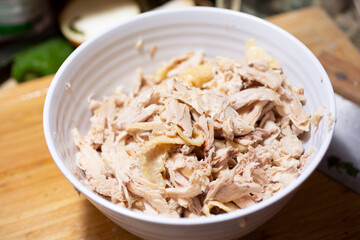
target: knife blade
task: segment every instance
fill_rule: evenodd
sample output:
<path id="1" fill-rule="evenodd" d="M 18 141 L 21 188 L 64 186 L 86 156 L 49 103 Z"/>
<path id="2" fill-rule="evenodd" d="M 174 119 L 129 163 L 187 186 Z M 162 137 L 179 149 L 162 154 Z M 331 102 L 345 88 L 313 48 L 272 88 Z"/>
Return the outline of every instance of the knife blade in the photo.
<path id="1" fill-rule="evenodd" d="M 337 109 L 337 121 L 334 136 L 331 142 L 328 150 L 323 159 L 319 165 L 318 169 L 332 178 L 360 194 L 360 119 L 360 106 L 348 100 L 337 94 L 335 94 L 335 98 Z"/>

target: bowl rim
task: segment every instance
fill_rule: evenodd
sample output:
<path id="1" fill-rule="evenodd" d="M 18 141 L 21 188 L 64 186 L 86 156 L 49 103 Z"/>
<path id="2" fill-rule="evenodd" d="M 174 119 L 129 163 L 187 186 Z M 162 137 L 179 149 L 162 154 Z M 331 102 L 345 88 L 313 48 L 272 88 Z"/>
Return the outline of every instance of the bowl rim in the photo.
<path id="1" fill-rule="evenodd" d="M 292 41 L 303 51 L 307 54 L 316 66 L 323 77 L 323 82 L 329 93 L 330 106 L 327 106 L 328 111 L 336 118 L 336 114 L 335 97 L 331 83 L 327 74 L 320 62 L 306 46 L 291 34 L 279 27 L 265 20 L 245 13 L 224 9 L 209 7 L 185 7 L 185 8 L 161 10 L 152 11 L 141 14 L 125 22 L 120 23 L 104 32 L 80 45 L 65 61 L 57 72 L 50 85 L 45 101 L 43 113 L 43 128 L 46 142 L 50 153 L 55 163 L 62 173 L 73 186 L 77 190 L 86 196 L 92 203 L 96 203 L 115 213 L 138 220 L 146 222 L 168 225 L 203 225 L 238 219 L 261 210 L 273 204 L 294 192 L 313 172 L 320 162 L 329 146 L 334 133 L 335 123 L 324 139 L 320 148 L 316 151 L 316 155 L 299 176 L 286 187 L 271 197 L 246 208 L 229 213 L 206 217 L 188 218 L 171 218 L 167 217 L 150 215 L 121 207 L 102 197 L 93 192 L 80 182 L 70 170 L 66 167 L 55 147 L 53 135 L 50 129 L 50 111 L 52 99 L 57 87 L 60 83 L 62 76 L 72 62 L 76 55 L 85 50 L 91 45 L 98 43 L 100 39 L 106 37 L 111 31 L 129 23 L 141 22 L 154 16 L 177 14 L 192 12 L 202 12 L 210 14 L 223 14 L 243 18 L 249 21 L 254 21 L 272 29 Z"/>

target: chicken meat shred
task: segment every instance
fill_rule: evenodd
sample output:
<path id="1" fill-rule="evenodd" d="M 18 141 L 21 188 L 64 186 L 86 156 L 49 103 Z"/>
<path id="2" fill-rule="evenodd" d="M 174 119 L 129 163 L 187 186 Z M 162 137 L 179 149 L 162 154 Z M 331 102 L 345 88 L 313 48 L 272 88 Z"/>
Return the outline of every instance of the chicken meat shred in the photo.
<path id="1" fill-rule="evenodd" d="M 148 214 L 172 217 L 193 217 L 206 216 L 233 211 L 247 207 L 270 197 L 291 183 L 301 172 L 311 152 L 304 153 L 304 148 L 299 136 L 309 130 L 310 122 L 317 125 L 325 111 L 321 107 L 312 117 L 302 108 L 305 103 L 304 90 L 290 85 L 283 74 L 279 63 L 266 52 L 251 41 L 247 44 L 245 61 L 216 56 L 215 62 L 205 57 L 204 52 L 189 52 L 171 60 L 152 75 L 145 75 L 141 69 L 136 69 L 136 80 L 130 95 L 118 90 L 112 96 L 104 97 L 102 101 L 90 100 L 90 110 L 94 112 L 90 120 L 91 127 L 87 134 L 82 136 L 77 129 L 73 130 L 74 141 L 78 151 L 76 155 L 77 166 L 83 173 L 83 183 L 96 193 L 123 207 Z"/>

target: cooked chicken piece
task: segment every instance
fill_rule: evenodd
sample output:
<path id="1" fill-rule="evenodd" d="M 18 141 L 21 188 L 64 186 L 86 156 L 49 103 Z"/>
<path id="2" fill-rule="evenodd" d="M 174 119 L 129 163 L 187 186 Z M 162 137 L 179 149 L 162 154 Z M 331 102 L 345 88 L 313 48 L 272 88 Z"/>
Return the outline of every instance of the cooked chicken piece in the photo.
<path id="1" fill-rule="evenodd" d="M 197 126 L 199 126 L 203 132 L 205 136 L 205 140 L 204 151 L 206 153 L 210 150 L 214 143 L 214 125 L 212 120 L 203 116 L 201 116 L 197 122 Z"/>
<path id="2" fill-rule="evenodd" d="M 218 201 L 210 200 L 212 201 L 208 201 L 204 206 L 202 212 L 207 216 L 214 214 L 212 213 L 217 214 L 223 213 L 230 212 L 234 211 L 238 209 L 236 205 L 230 202 L 228 203 L 223 203 L 219 201 Z"/>
<path id="3" fill-rule="evenodd" d="M 275 123 L 276 120 L 274 112 L 270 110 L 263 114 L 261 118 L 261 120 L 258 127 L 260 128 L 264 128 L 264 127 L 267 122 L 267 121 L 271 121 Z"/>
<path id="4" fill-rule="evenodd" d="M 262 168 L 256 168 L 252 171 L 251 176 L 254 182 L 262 186 L 265 186 L 270 183 L 269 177 L 267 176 L 266 171 Z"/>
<path id="5" fill-rule="evenodd" d="M 175 187 L 166 189 L 167 196 L 175 198 L 191 198 L 205 192 L 206 188 L 209 183 L 209 178 L 208 178 L 211 173 L 211 167 L 206 163 L 202 161 L 198 161 L 196 157 L 192 156 L 187 157 L 181 154 L 174 154 L 167 162 L 167 167 L 171 182 Z"/>
<path id="6" fill-rule="evenodd" d="M 241 176 L 233 174 L 231 170 L 227 175 L 221 178 L 218 178 L 209 184 L 209 191 L 206 196 L 205 203 L 211 200 L 215 200 L 226 203 L 241 198 L 245 196 L 249 196 L 251 192 L 251 194 L 255 194 L 262 191 L 262 187 L 258 184 L 253 182 L 245 182 Z"/>
<path id="7" fill-rule="evenodd" d="M 213 172 L 217 172 L 221 170 L 230 160 L 237 156 L 238 151 L 239 150 L 231 147 L 226 147 L 228 148 L 223 148 L 219 149 L 215 152 L 215 156 L 211 163 Z"/>
<path id="8" fill-rule="evenodd" d="M 203 205 L 202 207 L 201 201 L 198 196 L 190 199 L 186 199 L 186 206 L 183 206 L 187 209 L 184 214 L 185 217 L 196 217 L 203 216 L 202 209 Z"/>
<path id="9" fill-rule="evenodd" d="M 255 130 L 250 133 L 240 137 L 234 139 L 234 142 L 238 143 L 245 146 L 251 145 L 255 143 L 263 141 L 266 138 L 270 135 L 269 132 L 260 128 L 255 128 Z"/>
<path id="10" fill-rule="evenodd" d="M 145 199 L 158 213 L 160 215 L 171 217 L 180 217 L 176 210 L 170 209 L 170 208 L 166 200 L 163 196 L 166 196 L 165 190 L 141 177 L 140 171 L 134 170 L 130 172 L 131 176 L 131 179 L 126 185 L 130 192 Z"/>
<path id="11" fill-rule="evenodd" d="M 254 81 L 260 83 L 266 87 L 268 87 L 274 90 L 278 89 L 281 85 L 285 77 L 281 74 L 281 70 L 277 70 L 269 69 L 267 71 L 263 71 L 256 68 L 251 64 L 249 65 L 243 61 L 239 61 L 222 57 L 217 57 L 216 62 L 219 67 L 220 71 L 225 71 L 229 70 L 237 74 L 242 78 L 250 82 Z"/>
<path id="12" fill-rule="evenodd" d="M 276 105 L 280 105 L 280 99 L 276 93 L 272 90 L 267 88 L 259 87 L 261 88 L 249 88 L 234 94 L 230 97 L 231 106 L 236 110 L 240 109 L 241 107 L 249 105 L 257 101 L 271 101 L 275 102 Z"/>
<path id="13" fill-rule="evenodd" d="M 248 156 L 250 161 L 256 163 L 256 168 L 259 168 L 264 167 L 271 164 L 272 162 L 270 161 L 274 160 L 274 152 L 278 151 L 276 150 L 274 146 L 264 146 L 260 145 L 260 146 L 253 147 L 249 147 L 248 150 Z M 251 174 L 254 169 L 253 167 L 251 170 Z"/>
<path id="14" fill-rule="evenodd" d="M 245 118 L 245 122 L 241 117 L 232 107 L 229 106 L 228 105 L 224 111 L 224 118 L 221 119 L 223 122 L 227 120 L 230 120 L 232 124 L 232 131 L 233 131 L 235 136 L 239 136 L 244 135 L 250 132 L 254 129 L 251 125 L 246 123 L 247 118 L 246 120 Z M 232 138 L 228 138 L 231 140 L 232 140 Z"/>
<path id="15" fill-rule="evenodd" d="M 142 131 L 150 131 L 163 128 L 163 122 L 159 121 L 155 121 L 151 122 L 140 122 L 129 124 L 127 125 L 126 130 L 128 132 L 132 133 Z"/>
<path id="16" fill-rule="evenodd" d="M 278 182 L 273 181 L 265 187 L 265 191 L 263 195 L 263 200 L 264 200 L 270 197 L 276 193 L 280 190 L 282 189 L 282 184 Z"/>
<path id="17" fill-rule="evenodd" d="M 256 102 L 246 107 L 241 108 L 238 112 L 242 121 L 243 122 L 249 126 L 255 126 L 256 123 L 260 117 L 263 109 L 267 103 L 266 101 L 258 101 L 260 102 Z"/>
<path id="18" fill-rule="evenodd" d="M 233 200 L 234 203 L 240 208 L 244 208 L 252 205 L 256 203 L 256 201 L 250 196 L 244 196 L 238 199 Z"/>
<path id="19" fill-rule="evenodd" d="M 278 182 L 283 186 L 281 187 L 285 187 L 291 183 L 299 174 L 299 172 L 297 168 L 298 162 L 294 164 L 295 165 L 286 168 L 282 167 L 273 167 L 266 170 L 267 175 L 271 178 L 273 182 Z"/>
<path id="20" fill-rule="evenodd" d="M 232 59 L 220 56 L 217 56 L 216 59 L 217 68 L 221 71 L 224 72 L 228 71 L 233 72 L 234 68 L 239 68 L 247 64 L 245 63 L 247 62 L 235 59 Z"/>
<path id="21" fill-rule="evenodd" d="M 122 191 L 127 188 L 122 184 L 119 184 L 115 178 L 105 178 L 105 176 L 101 176 L 101 177 L 93 179 L 87 180 L 89 181 L 84 183 L 93 191 L 95 191 L 100 194 L 107 197 L 110 197 L 111 201 L 122 206 L 123 207 L 131 207 L 131 203 L 129 204 L 128 205 L 129 202 Z"/>
<path id="22" fill-rule="evenodd" d="M 296 96 L 294 96 L 291 98 L 290 105 L 290 118 L 295 125 L 300 129 L 304 131 L 309 131 L 309 122 L 310 114 L 306 113 L 302 107 L 302 106 L 299 100 Z"/>
<path id="23" fill-rule="evenodd" d="M 75 145 L 79 150 L 76 157 L 78 166 L 85 171 L 87 180 L 88 179 L 97 178 L 101 176 L 106 175 L 106 172 L 105 167 L 100 155 L 99 154 L 90 144 L 86 143 L 83 137 L 82 137 L 77 129 L 73 129 L 72 133 L 73 133 Z"/>
<path id="24" fill-rule="evenodd" d="M 81 136 L 77 129 L 73 129 L 73 133 L 76 145 L 80 151 L 77 155 L 77 165 L 85 171 L 87 180 L 85 183 L 89 188 L 97 192 L 102 195 L 110 197 L 112 201 L 117 203 L 125 207 L 131 206 L 131 202 L 129 200 L 126 195 L 127 190 L 121 186 L 123 186 L 121 182 L 119 182 L 114 178 L 107 177 L 109 174 L 108 170 L 106 170 L 105 165 L 99 153 L 88 144 L 84 140 Z"/>
<path id="25" fill-rule="evenodd" d="M 136 80 L 135 80 L 131 94 L 131 97 L 135 97 L 140 91 L 141 88 L 143 84 L 143 73 L 142 69 L 139 69 L 139 67 L 136 71 Z"/>
<path id="26" fill-rule="evenodd" d="M 252 127 L 247 125 L 241 121 L 238 113 L 230 106 L 230 102 L 226 97 L 221 94 L 216 93 L 212 91 L 203 90 L 203 93 L 198 93 L 198 90 L 193 88 L 186 88 L 176 81 L 174 85 L 176 89 L 182 89 L 182 91 L 176 91 L 171 93 L 175 98 L 184 102 L 190 106 L 194 109 L 200 114 L 204 114 L 209 117 L 213 120 L 222 123 L 228 124 L 228 130 L 231 131 L 230 136 L 235 135 L 243 135 L 252 131 L 253 129 Z"/>
<path id="27" fill-rule="evenodd" d="M 157 104 L 153 104 L 141 110 L 137 111 L 133 111 L 133 109 L 129 108 L 124 110 L 121 115 L 118 115 L 113 125 L 113 127 L 120 130 L 125 129 L 128 125 L 129 124 L 139 122 L 143 122 L 150 118 L 153 114 L 160 112 L 163 110 L 163 106 L 155 105 Z"/>
<path id="28" fill-rule="evenodd" d="M 77 148 L 76 163 L 83 177 L 82 182 L 93 191 L 123 207 L 148 214 L 170 217 L 192 217 L 207 216 L 229 212 L 244 208 L 270 197 L 292 182 L 300 173 L 313 151 L 305 152 L 299 135 L 309 131 L 309 121 L 318 123 L 322 118 L 315 113 L 312 120 L 301 105 L 305 104 L 304 89 L 292 86 L 287 82 L 279 64 L 264 50 L 249 41 L 246 53 L 247 57 L 246 62 L 218 56 L 215 63 L 204 57 L 203 52 L 190 52 L 173 59 L 152 75 L 145 75 L 141 69 L 136 71 L 136 80 L 129 95 L 124 93 L 119 87 L 112 96 L 104 97 L 101 101 L 89 99 L 89 106 L 93 113 L 90 122 L 91 128 L 83 138 L 75 128 L 73 131 L 74 141 Z"/>
<path id="29" fill-rule="evenodd" d="M 166 64 L 158 70 L 155 74 L 154 82 L 157 83 L 161 82 L 163 80 L 168 77 L 167 75 L 170 70 L 174 68 L 182 62 L 194 55 L 193 51 L 189 53 L 185 54 L 172 59 L 169 63 Z"/>
<path id="30" fill-rule="evenodd" d="M 289 83 L 287 83 L 287 84 L 289 88 L 296 96 L 300 101 L 303 106 L 306 102 L 306 99 L 304 95 L 304 89 L 302 88 L 300 88 L 289 85 Z"/>
<path id="31" fill-rule="evenodd" d="M 314 111 L 313 115 L 309 121 L 312 125 L 318 125 L 322 118 L 323 118 L 325 111 L 326 107 L 325 106 L 321 106 L 316 110 Z"/>
<path id="32" fill-rule="evenodd" d="M 328 123 L 329 121 L 328 126 L 328 131 L 330 131 L 333 125 L 336 121 L 336 118 L 334 116 L 333 117 L 331 113 L 328 113 L 327 117 L 328 115 Z"/>
<path id="33" fill-rule="evenodd" d="M 294 157 L 300 157 L 300 156 L 303 152 L 303 146 L 301 141 L 294 135 L 288 135 L 281 138 L 280 143 L 282 147 L 282 151 L 286 154 L 289 154 Z"/>
<path id="34" fill-rule="evenodd" d="M 294 124 L 300 129 L 304 131 L 309 131 L 309 122 L 310 114 L 306 113 L 302 107 L 302 105 L 299 100 L 294 94 L 290 93 L 291 94 L 285 93 L 283 96 L 283 105 L 280 106 L 276 106 L 276 109 L 279 114 L 284 117 L 289 115 L 289 117 Z"/>
<path id="35" fill-rule="evenodd" d="M 89 109 L 92 111 L 94 111 L 102 106 L 102 105 L 101 101 L 95 100 L 90 98 L 88 99 L 89 103 Z"/>
<path id="36" fill-rule="evenodd" d="M 99 108 L 95 109 L 94 114 L 90 119 L 91 125 L 92 126 L 86 138 L 85 138 L 88 143 L 93 145 L 96 150 L 100 145 L 104 143 L 105 136 L 105 132 L 104 129 L 106 129 L 110 126 L 105 126 L 114 120 L 114 116 L 116 113 L 116 105 L 114 101 L 114 98 L 104 98 L 103 102 Z"/>
<path id="37" fill-rule="evenodd" d="M 141 210 L 140 208 L 140 212 L 142 212 L 146 214 L 153 215 L 158 215 L 158 211 L 153 207 L 151 205 L 147 200 L 142 199 L 143 206 Z M 136 210 L 136 208 L 132 209 L 135 210 Z"/>
<path id="38" fill-rule="evenodd" d="M 161 68 L 156 72 L 155 77 L 153 81 L 156 83 L 158 83 L 162 81 L 167 78 L 176 76 L 177 75 L 184 73 L 188 68 L 196 66 L 203 62 L 203 58 L 204 56 L 203 52 L 192 52 L 185 54 L 178 57 L 174 58 L 168 63 Z"/>
<path id="39" fill-rule="evenodd" d="M 293 130 L 294 135 L 298 136 L 302 134 L 303 132 L 304 134 L 304 130 L 299 128 L 294 124 L 292 124 L 291 126 L 292 132 Z"/>
<path id="40" fill-rule="evenodd" d="M 177 212 L 179 215 L 179 216 L 183 213 L 183 209 L 181 205 L 180 205 L 176 199 L 171 199 L 171 197 L 168 201 L 168 205 L 170 210 L 173 211 Z"/>
<path id="41" fill-rule="evenodd" d="M 168 77 L 179 75 L 185 73 L 186 71 L 187 70 L 192 67 L 198 66 L 203 62 L 204 54 L 203 52 L 193 52 L 190 57 L 176 66 L 170 70 L 167 74 Z"/>
<path id="42" fill-rule="evenodd" d="M 194 149 L 194 146 L 184 145 L 183 145 L 180 150 L 181 153 L 185 155 L 189 155 Z"/>
<path id="43" fill-rule="evenodd" d="M 154 86 L 154 83 L 150 80 L 145 77 L 142 69 L 138 68 L 136 71 L 136 79 L 134 83 L 132 91 L 130 95 L 131 97 L 135 97 L 151 87 Z"/>
<path id="44" fill-rule="evenodd" d="M 282 75 L 280 70 L 273 70 L 269 69 L 268 71 L 262 71 L 255 68 L 250 65 L 248 66 L 246 65 L 241 68 L 235 69 L 234 68 L 234 72 L 238 74 L 243 78 L 250 82 L 256 81 L 257 82 L 261 84 L 274 90 L 278 89 L 281 85 L 284 79 L 284 76 Z"/>
<path id="45" fill-rule="evenodd" d="M 136 101 L 132 102 L 129 106 L 123 109 L 120 113 L 116 114 L 116 117 L 112 126 L 120 130 L 125 129 L 128 124 L 133 123 L 146 121 L 148 119 L 154 114 L 162 111 L 165 108 L 161 105 L 156 104 L 157 98 L 159 97 L 158 94 L 152 91 L 147 91 L 136 97 Z"/>
<path id="46" fill-rule="evenodd" d="M 169 99 L 169 100 L 166 104 L 166 122 L 168 123 L 172 122 L 171 123 L 179 125 L 184 131 L 184 134 L 189 137 L 191 138 L 193 129 L 191 119 L 189 108 L 186 104 L 179 103 L 177 100 L 173 99 Z"/>
<path id="47" fill-rule="evenodd" d="M 300 157 L 299 162 L 300 160 L 300 164 L 298 168 L 302 169 L 307 163 L 308 158 L 310 157 L 315 150 L 315 148 L 313 147 L 308 151 L 306 152 Z"/>
<path id="48" fill-rule="evenodd" d="M 255 42 L 256 41 L 251 40 L 246 43 L 246 59 L 248 64 L 254 64 L 259 61 L 264 61 L 264 64 L 262 65 L 266 65 L 266 69 L 269 68 L 277 69 L 281 69 L 281 67 L 279 63 L 263 49 L 257 46 Z"/>
<path id="49" fill-rule="evenodd" d="M 268 102 L 262 109 L 262 111 L 260 115 L 259 120 L 261 120 L 260 123 L 261 125 L 261 121 L 262 122 L 266 120 L 263 120 L 266 114 L 274 114 L 273 110 L 275 106 L 275 103 L 273 102 Z"/>
<path id="50" fill-rule="evenodd" d="M 211 66 L 207 65 L 199 65 L 197 66 L 191 67 L 187 69 L 185 73 L 182 74 L 177 76 L 178 79 L 183 82 L 191 86 L 197 87 L 200 88 L 206 83 L 210 81 L 213 77 L 213 70 Z"/>
<path id="51" fill-rule="evenodd" d="M 264 141 L 264 145 L 268 145 L 272 143 L 279 135 L 280 133 L 280 129 L 276 124 L 275 122 L 269 119 L 269 120 L 265 122 L 263 126 L 263 130 L 264 130 L 270 134 L 271 136 Z"/>

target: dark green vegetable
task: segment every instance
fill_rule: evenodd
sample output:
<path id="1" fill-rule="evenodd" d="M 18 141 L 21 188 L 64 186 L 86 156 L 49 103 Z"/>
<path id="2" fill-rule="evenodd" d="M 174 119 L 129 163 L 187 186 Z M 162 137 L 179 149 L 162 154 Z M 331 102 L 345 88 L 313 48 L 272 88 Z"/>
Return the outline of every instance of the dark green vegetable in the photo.
<path id="1" fill-rule="evenodd" d="M 356 178 L 357 174 L 359 174 L 360 172 L 360 170 L 356 168 L 353 164 L 353 163 L 342 161 L 338 156 L 332 155 L 327 158 L 328 164 L 328 168 L 330 168 L 334 167 L 337 169 L 343 168 L 349 176 Z"/>
<path id="2" fill-rule="evenodd" d="M 71 53 L 74 49 L 74 47 L 68 43 L 65 39 L 58 37 L 46 41 L 42 43 L 24 51 L 17 55 L 14 60 L 11 71 L 11 76 L 15 78 L 19 83 L 40 77 L 56 73 L 60 66 Z"/>

